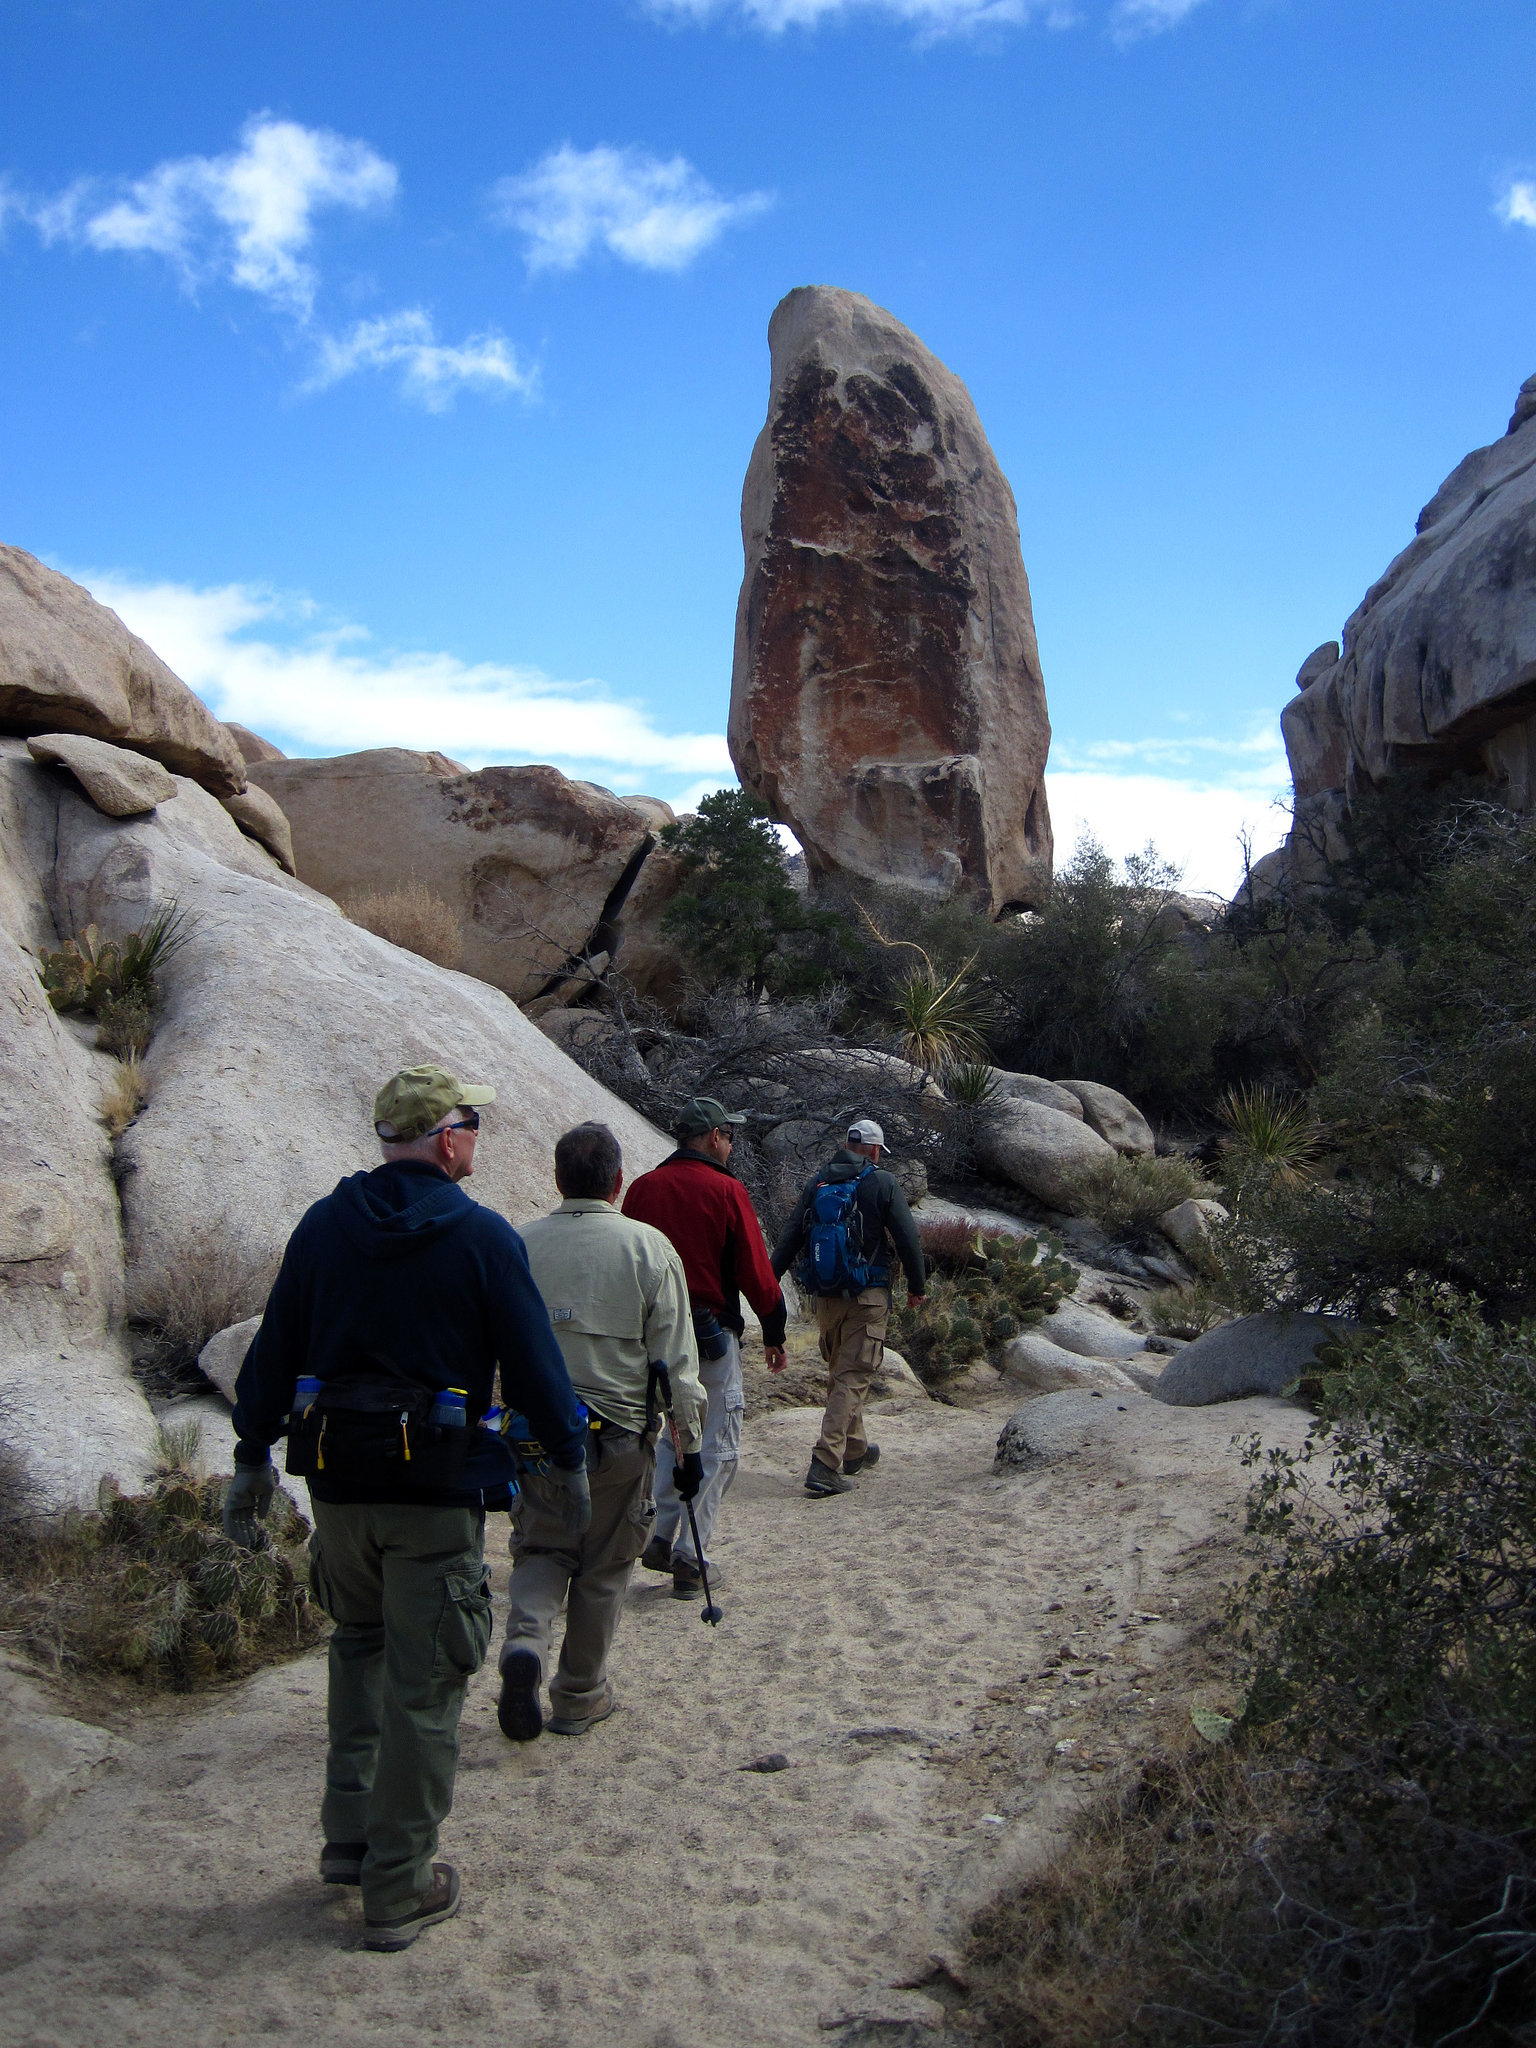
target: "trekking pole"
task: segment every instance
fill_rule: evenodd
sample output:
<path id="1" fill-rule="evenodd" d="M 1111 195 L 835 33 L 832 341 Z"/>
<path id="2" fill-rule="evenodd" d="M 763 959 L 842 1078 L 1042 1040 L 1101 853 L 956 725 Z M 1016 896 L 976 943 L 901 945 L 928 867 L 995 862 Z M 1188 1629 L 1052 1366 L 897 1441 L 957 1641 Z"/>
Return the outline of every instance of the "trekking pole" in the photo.
<path id="1" fill-rule="evenodd" d="M 712 1626 L 718 1626 L 724 1611 L 711 1598 L 703 1547 L 700 1541 L 693 1505 L 691 1499 L 684 1502 L 695 1546 L 705 1603 L 701 1611 L 701 1621 Z M 683 1454 L 675 1420 L 669 1408 L 667 1418 L 677 1468 L 681 1469 Z"/>

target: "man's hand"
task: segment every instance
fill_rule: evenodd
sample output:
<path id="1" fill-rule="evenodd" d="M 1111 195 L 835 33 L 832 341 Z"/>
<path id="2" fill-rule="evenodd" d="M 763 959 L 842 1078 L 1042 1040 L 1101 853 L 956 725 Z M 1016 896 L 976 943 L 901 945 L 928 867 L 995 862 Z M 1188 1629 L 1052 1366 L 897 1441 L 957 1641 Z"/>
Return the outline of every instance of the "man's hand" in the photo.
<path id="1" fill-rule="evenodd" d="M 908 1307 L 922 1307 L 926 1301 L 926 1295 L 921 1293 L 916 1294 L 909 1292 L 907 1298 Z"/>
<path id="2" fill-rule="evenodd" d="M 248 1550 L 255 1550 L 258 1542 L 257 1520 L 267 1518 L 277 1483 L 274 1469 L 270 1461 L 258 1468 L 238 1467 L 226 1488 L 222 1505 L 223 1534 L 231 1541 Z"/>
<path id="3" fill-rule="evenodd" d="M 675 1468 L 674 1485 L 680 1499 L 687 1504 L 696 1497 L 702 1486 L 704 1476 L 701 1452 L 689 1452 L 683 1454 Z"/>
<path id="4" fill-rule="evenodd" d="M 551 1464 L 546 1472 L 540 1475 L 547 1483 L 551 1497 L 547 1504 L 561 1525 L 563 1532 L 573 1538 L 579 1538 L 588 1530 L 592 1517 L 591 1499 L 585 1463 L 572 1470 Z"/>
<path id="5" fill-rule="evenodd" d="M 773 1374 L 783 1371 L 787 1365 L 787 1352 L 784 1346 L 765 1346 L 765 1357 L 768 1371 Z"/>

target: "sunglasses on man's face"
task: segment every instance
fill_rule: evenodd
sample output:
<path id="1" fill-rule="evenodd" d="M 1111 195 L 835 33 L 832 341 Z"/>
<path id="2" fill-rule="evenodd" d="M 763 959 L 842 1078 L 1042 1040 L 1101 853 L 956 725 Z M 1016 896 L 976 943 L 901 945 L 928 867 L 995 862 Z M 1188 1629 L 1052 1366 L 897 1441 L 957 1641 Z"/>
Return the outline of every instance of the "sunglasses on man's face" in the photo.
<path id="1" fill-rule="evenodd" d="M 460 1121 L 437 1127 L 434 1135 L 457 1130 L 466 1130 L 477 1133 L 480 1128 L 480 1118 L 477 1111 L 471 1109 L 464 1118 Z"/>

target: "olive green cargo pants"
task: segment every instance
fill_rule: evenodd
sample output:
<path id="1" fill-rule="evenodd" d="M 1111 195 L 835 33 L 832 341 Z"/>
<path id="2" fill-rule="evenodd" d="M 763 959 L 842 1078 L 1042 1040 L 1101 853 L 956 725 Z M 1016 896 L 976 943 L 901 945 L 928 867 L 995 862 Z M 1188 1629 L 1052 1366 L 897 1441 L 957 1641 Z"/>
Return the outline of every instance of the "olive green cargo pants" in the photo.
<path id="1" fill-rule="evenodd" d="M 368 1844 L 361 1877 L 365 1916 L 387 1921 L 409 1915 L 430 1887 L 439 1826 L 451 1808 L 459 1745 L 458 1727 L 465 1689 L 485 1658 L 492 1628 L 489 1576 L 483 1560 L 483 1509 L 397 1504 L 315 1504 L 309 1568 L 315 1599 L 336 1624 L 329 1646 L 328 1751 L 321 1823 L 327 1842 Z"/>
<path id="2" fill-rule="evenodd" d="M 829 1373 L 829 1394 L 814 1457 L 833 1471 L 841 1471 L 845 1459 L 857 1462 L 867 1449 L 862 1405 L 883 1359 L 890 1304 L 890 1293 L 884 1288 L 870 1288 L 854 1298 L 823 1296 L 817 1299 L 819 1349 Z"/>

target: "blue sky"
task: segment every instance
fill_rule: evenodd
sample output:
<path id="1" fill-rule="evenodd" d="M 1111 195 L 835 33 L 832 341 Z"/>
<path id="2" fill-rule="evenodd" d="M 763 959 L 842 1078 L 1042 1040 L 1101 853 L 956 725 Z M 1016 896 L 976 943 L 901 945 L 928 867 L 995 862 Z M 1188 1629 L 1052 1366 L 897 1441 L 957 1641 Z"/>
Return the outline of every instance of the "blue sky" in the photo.
<path id="1" fill-rule="evenodd" d="M 860 289 L 904 319 L 967 383 L 1017 497 L 1055 736 L 1049 781 L 1060 846 L 1085 818 L 1118 851 L 1154 834 L 1200 887 L 1229 884 L 1245 819 L 1260 851 L 1283 830 L 1278 714 L 1302 657 L 1340 627 L 1460 455 L 1499 434 L 1536 355 L 1536 10 L 1521 0 L 701 0 L 466 0 L 447 10 L 377 1 L 7 0 L 0 33 L 0 536 L 82 577 L 216 705 L 300 753 L 387 743 L 438 747 L 468 761 L 533 759 L 678 802 L 730 775 L 723 742 L 739 564 L 739 485 L 767 396 L 766 320 L 782 292 L 809 281 Z"/>

